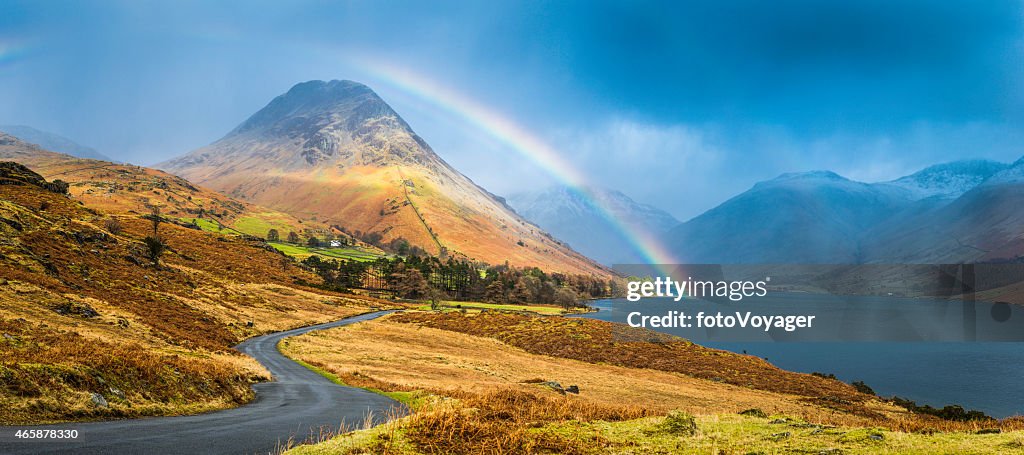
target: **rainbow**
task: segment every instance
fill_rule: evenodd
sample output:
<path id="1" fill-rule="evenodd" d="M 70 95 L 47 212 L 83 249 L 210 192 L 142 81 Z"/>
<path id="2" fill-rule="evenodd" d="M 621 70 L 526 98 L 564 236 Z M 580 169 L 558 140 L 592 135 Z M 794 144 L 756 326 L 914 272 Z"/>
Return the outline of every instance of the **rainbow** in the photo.
<path id="1" fill-rule="evenodd" d="M 434 82 L 409 70 L 370 58 L 361 58 L 356 66 L 369 72 L 371 76 L 390 86 L 453 115 L 480 130 L 538 166 L 554 178 L 582 196 L 591 205 L 596 208 L 604 220 L 650 264 L 659 265 L 677 264 L 673 254 L 658 241 L 655 236 L 645 229 L 618 218 L 594 196 L 585 176 L 569 162 L 552 146 L 512 120 L 464 95 Z"/>

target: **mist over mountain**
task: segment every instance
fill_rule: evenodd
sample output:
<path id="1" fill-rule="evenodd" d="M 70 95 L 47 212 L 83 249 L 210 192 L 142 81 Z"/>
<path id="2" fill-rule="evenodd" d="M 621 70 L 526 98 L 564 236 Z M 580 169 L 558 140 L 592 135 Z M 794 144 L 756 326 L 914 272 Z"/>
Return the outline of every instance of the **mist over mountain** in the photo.
<path id="1" fill-rule="evenodd" d="M 355 81 L 309 81 L 295 85 L 215 143 L 157 166 L 238 198 L 308 219 L 317 220 L 355 232 L 380 234 L 384 243 L 403 240 L 435 254 L 499 264 L 506 262 L 520 266 L 537 266 L 557 272 L 604 273 L 602 268 L 516 214 L 499 199 L 447 164 L 384 100 L 368 87 Z"/>
<path id="2" fill-rule="evenodd" d="M 521 215 L 554 235 L 582 253 L 606 265 L 641 263 L 645 261 L 626 241 L 622 232 L 607 219 L 608 213 L 621 222 L 659 236 L 681 223 L 673 216 L 655 207 L 637 202 L 620 192 L 603 188 L 592 187 L 582 191 L 562 186 L 537 191 L 516 193 L 508 197 L 508 203 Z"/>
<path id="3" fill-rule="evenodd" d="M 764 182 L 681 225 L 667 234 L 666 241 L 684 262 L 699 263 L 950 263 L 1015 259 L 1024 251 L 1024 170 L 1024 159 L 1012 164 L 973 160 L 940 164 L 892 181 L 872 184 L 853 181 L 828 171 L 785 174 Z"/>
<path id="4" fill-rule="evenodd" d="M 72 140 L 54 133 L 43 131 L 24 125 L 0 125 L 0 131 L 5 132 L 26 142 L 38 145 L 43 149 L 66 154 L 77 157 L 107 161 L 111 161 L 111 159 L 92 148 L 79 144 Z"/>

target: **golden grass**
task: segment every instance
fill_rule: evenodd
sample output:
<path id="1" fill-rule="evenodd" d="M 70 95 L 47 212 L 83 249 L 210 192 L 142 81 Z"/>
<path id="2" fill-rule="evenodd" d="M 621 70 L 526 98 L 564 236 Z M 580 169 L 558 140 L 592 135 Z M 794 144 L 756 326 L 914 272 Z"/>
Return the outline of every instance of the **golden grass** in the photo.
<path id="1" fill-rule="evenodd" d="M 869 424 L 871 419 L 840 413 L 803 400 L 796 396 L 753 389 L 696 378 L 679 373 L 592 363 L 569 359 L 533 354 L 494 339 L 394 322 L 398 316 L 309 334 L 283 341 L 280 349 L 287 355 L 313 364 L 339 376 L 345 383 L 388 390 L 424 390 L 446 395 L 465 393 L 483 394 L 500 388 L 556 394 L 542 386 L 530 383 L 536 380 L 555 381 L 564 386 L 578 385 L 584 398 L 597 404 L 610 405 L 634 403 L 657 412 L 682 409 L 692 413 L 737 412 L 751 408 L 759 408 L 774 414 L 785 414 L 828 423 L 847 422 Z M 878 412 L 899 412 L 895 408 L 871 401 L 867 406 Z"/>
<path id="2" fill-rule="evenodd" d="M 580 439 L 572 435 L 534 430 L 549 424 L 568 421 L 625 421 L 647 416 L 652 412 L 638 406 L 597 404 L 591 401 L 571 397 L 553 396 L 513 389 L 500 389 L 489 393 L 460 396 L 457 403 L 441 403 L 414 415 L 404 422 L 404 436 L 413 446 L 426 453 L 449 454 L 529 454 L 540 453 L 583 454 L 607 443 L 600 438 Z"/>
<path id="3" fill-rule="evenodd" d="M 416 391 L 426 397 L 416 414 L 384 426 L 343 435 L 316 445 L 295 447 L 293 454 L 556 453 L 688 453 L 1007 453 L 1024 451 L 1024 435 L 1018 422 L 948 422 L 911 414 L 873 399 L 860 403 L 876 418 L 827 407 L 797 395 L 759 390 L 691 377 L 681 373 L 594 363 L 530 353 L 492 338 L 400 322 L 410 316 L 396 315 L 364 323 L 309 334 L 287 340 L 280 348 L 286 355 L 306 360 L 340 377 L 347 384 L 384 390 Z M 648 417 L 680 409 L 694 415 L 697 431 L 693 436 L 668 433 L 661 417 Z M 580 385 L 581 394 L 563 396 L 537 383 L 540 379 Z M 742 417 L 738 412 L 754 407 L 766 412 L 767 417 Z M 973 434 L 980 429 L 1002 428 L 1000 434 Z M 569 337 L 584 333 L 569 331 Z"/>
<path id="4" fill-rule="evenodd" d="M 158 231 L 170 248 L 156 267 L 143 256 L 140 238 L 151 234 L 152 224 L 139 218 L 121 217 L 122 231 L 113 234 L 104 230 L 108 217 L 69 198 L 26 186 L 0 186 L 0 373 L 0 424 L 189 413 L 235 406 L 251 398 L 250 383 L 269 375 L 254 361 L 229 348 L 250 336 L 338 319 L 389 305 L 383 301 L 322 291 L 294 284 L 301 281 L 316 282 L 316 276 L 256 242 L 189 229 L 163 222 Z M 94 392 L 104 396 L 110 407 L 96 406 L 89 401 Z"/>
<path id="5" fill-rule="evenodd" d="M 246 402 L 252 395 L 249 385 L 255 381 L 269 379 L 260 369 L 242 359 L 240 354 L 217 353 L 204 355 L 187 352 L 183 355 L 149 349 L 137 343 L 104 341 L 21 319 L 9 320 L 1 319 L 0 330 L 5 334 L 0 342 L 4 355 L 0 370 L 0 388 L 6 392 L 0 396 L 0 415 L 6 423 L 35 423 L 68 419 L 107 417 L 128 417 L 161 414 L 175 414 L 221 408 Z M 104 408 L 89 403 L 93 392 L 103 395 L 110 405 Z"/>
<path id="6" fill-rule="evenodd" d="M 142 214 L 150 212 L 148 206 L 160 206 L 163 214 L 175 218 L 193 219 L 198 216 L 199 209 L 203 210 L 206 219 L 216 219 L 229 226 L 239 223 L 238 230 L 251 235 L 264 236 L 270 227 L 278 228 L 285 236 L 290 229 L 300 233 L 304 228 L 327 228 L 321 224 L 308 221 L 304 222 L 293 216 L 236 200 L 211 190 L 196 186 L 180 178 L 159 170 L 75 157 L 47 151 L 0 146 L 0 157 L 26 165 L 49 180 L 60 179 L 70 183 L 71 195 L 91 208 L 115 215 Z"/>
<path id="7" fill-rule="evenodd" d="M 624 421 L 578 420 L 539 422 L 526 430 L 525 439 L 532 442 L 533 453 L 632 454 L 893 454 L 969 454 L 1024 453 L 1024 432 L 1017 431 L 983 435 L 961 432 L 927 434 L 894 432 L 879 428 L 818 426 L 795 420 L 784 423 L 771 423 L 776 419 L 756 418 L 725 414 L 693 416 L 696 432 L 692 435 L 666 432 L 665 417 L 650 417 Z M 409 433 L 416 431 L 416 420 L 436 420 L 445 418 L 444 414 L 436 417 L 412 416 L 370 429 L 364 429 L 341 435 L 316 444 L 293 447 L 285 453 L 292 455 L 324 455 L 367 454 L 414 455 L 430 453 L 445 453 L 415 444 Z M 472 417 L 474 409 L 453 401 L 445 403 L 450 407 Z M 559 443 L 554 449 L 536 442 Z M 479 453 L 501 453 L 484 447 Z"/>
<path id="8" fill-rule="evenodd" d="M 464 177 L 444 175 L 420 167 L 352 165 L 275 173 L 272 177 L 257 182 L 252 179 L 253 173 L 267 174 L 258 162 L 249 162 L 250 168 L 235 166 L 226 174 L 219 166 L 202 166 L 182 170 L 183 174 L 196 182 L 236 194 L 249 201 L 308 220 L 344 226 L 351 231 L 383 233 L 385 242 L 401 237 L 435 255 L 441 252 L 435 237 L 453 257 L 498 264 L 506 262 L 516 266 L 536 266 L 548 271 L 590 275 L 609 276 L 608 271 L 585 257 L 543 235 L 539 229 L 519 218 Z M 517 245 L 522 239 L 528 247 Z M 405 181 L 412 182 L 412 187 L 406 186 Z"/>
<path id="9" fill-rule="evenodd" d="M 859 393 L 849 385 L 835 380 L 781 370 L 761 358 L 702 347 L 682 339 L 647 330 L 630 328 L 626 326 L 603 321 L 577 318 L 540 317 L 517 314 L 488 312 L 477 315 L 454 313 L 433 314 L 427 313 L 408 313 L 394 317 L 395 321 L 496 339 L 531 353 L 598 363 L 682 373 L 689 376 L 751 388 L 812 398 L 829 398 L 854 403 L 868 402 L 872 397 Z"/>

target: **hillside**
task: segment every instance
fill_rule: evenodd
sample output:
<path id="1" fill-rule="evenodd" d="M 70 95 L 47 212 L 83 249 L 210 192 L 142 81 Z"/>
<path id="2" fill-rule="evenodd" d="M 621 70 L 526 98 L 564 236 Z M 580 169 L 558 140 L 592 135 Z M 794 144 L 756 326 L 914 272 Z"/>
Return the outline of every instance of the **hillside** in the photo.
<path id="1" fill-rule="evenodd" d="M 516 193 L 508 197 L 508 202 L 519 214 L 567 243 L 576 250 L 606 265 L 643 263 L 645 259 L 630 244 L 621 231 L 608 219 L 606 212 L 620 222 L 628 224 L 636 228 L 659 236 L 681 223 L 669 214 L 655 207 L 637 202 L 620 192 L 601 188 L 589 188 L 584 192 L 565 187 L 553 187 L 540 191 Z"/>
<path id="2" fill-rule="evenodd" d="M 214 191 L 197 186 L 181 178 L 153 169 L 130 165 L 76 157 L 47 150 L 0 132 L 0 160 L 14 161 L 28 166 L 48 179 L 58 179 L 68 182 L 70 195 L 91 207 L 110 214 L 131 216 L 150 213 L 157 206 L 163 216 L 189 222 L 194 220 L 202 226 L 226 233 L 242 233 L 264 238 L 270 228 L 278 229 L 284 235 L 290 232 L 324 232 L 329 228 L 321 223 L 307 222 L 287 214 L 230 198 Z"/>
<path id="3" fill-rule="evenodd" d="M 349 81 L 310 81 L 294 86 L 215 143 L 159 165 L 163 169 L 229 195 L 303 218 L 345 228 L 349 232 L 378 233 L 386 242 L 401 238 L 431 253 L 490 263 L 540 267 L 544 270 L 606 275 L 607 271 L 550 236 L 511 211 L 505 204 L 443 161 L 386 102 L 365 85 Z"/>
<path id="4" fill-rule="evenodd" d="M 154 223 L 139 216 L 112 216 L 66 194 L 66 185 L 50 181 L 18 163 L 0 163 L 0 407 L 1 424 L 193 413 L 234 406 L 252 399 L 251 382 L 268 379 L 259 365 L 229 348 L 245 338 L 267 332 L 337 319 L 381 305 L 376 301 L 322 292 L 295 283 L 316 282 L 316 276 L 295 266 L 260 242 L 187 228 L 168 222 L 158 223 L 156 230 L 166 248 L 155 263 L 142 239 L 153 235 Z"/>
<path id="5" fill-rule="evenodd" d="M 897 225 L 887 224 L 878 228 L 874 234 L 878 239 L 867 246 L 866 254 L 878 261 L 901 262 L 966 262 L 1015 261 L 1024 256 L 1024 211 L 1020 210 L 1024 203 L 1024 158 L 998 172 L 944 205 L 912 217 Z"/>

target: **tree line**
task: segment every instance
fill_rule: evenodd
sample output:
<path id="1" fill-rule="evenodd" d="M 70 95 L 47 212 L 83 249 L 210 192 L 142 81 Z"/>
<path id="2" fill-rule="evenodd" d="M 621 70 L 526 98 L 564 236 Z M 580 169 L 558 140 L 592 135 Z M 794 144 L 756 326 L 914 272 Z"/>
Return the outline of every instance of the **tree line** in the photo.
<path id="1" fill-rule="evenodd" d="M 524 304 L 537 303 L 553 303 L 568 308 L 579 306 L 584 299 L 614 297 L 621 287 L 616 281 L 593 276 L 556 273 L 547 273 L 536 267 L 517 268 L 506 264 L 482 268 L 467 261 L 450 258 L 443 260 L 434 256 L 416 256 L 383 258 L 370 262 L 347 260 L 325 259 L 315 255 L 301 261 L 320 276 L 325 287 L 337 290 L 364 289 L 389 292 L 401 298 L 416 299 L 471 301 Z"/>

